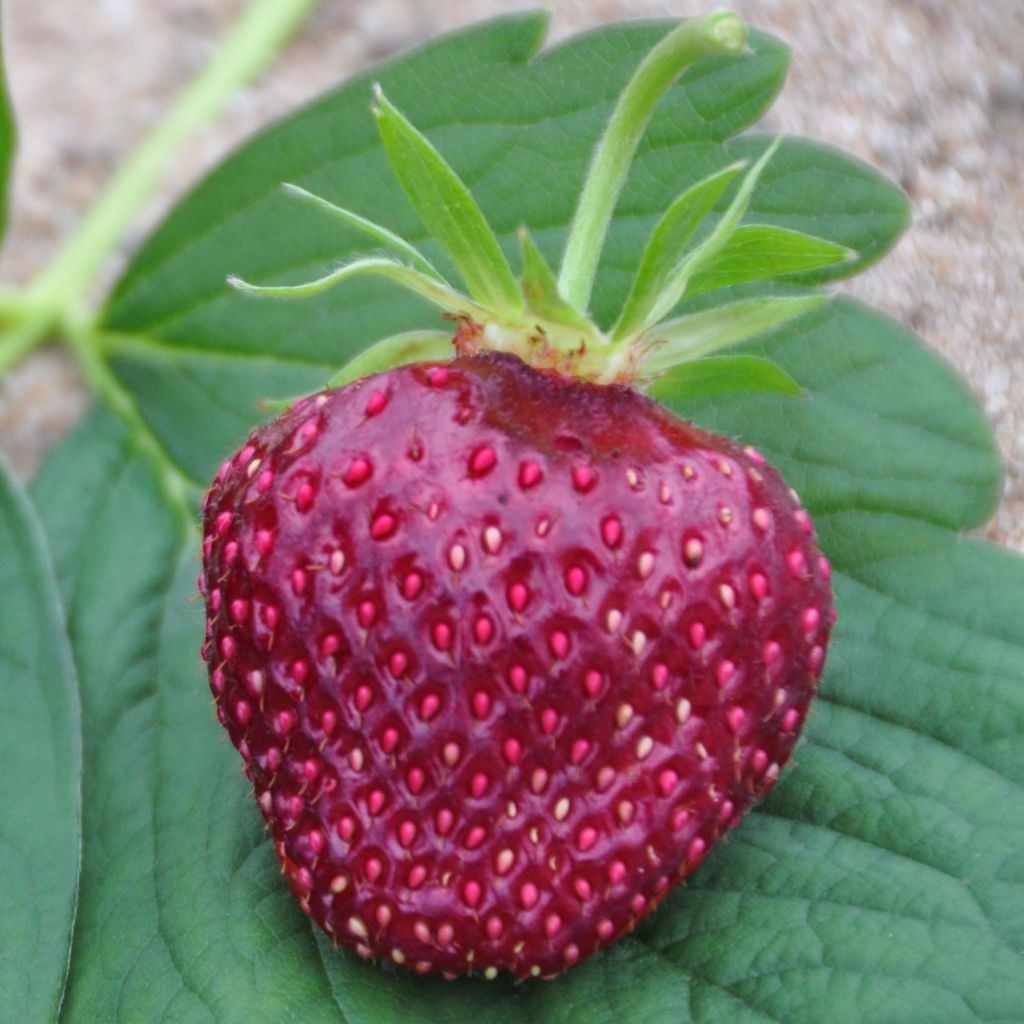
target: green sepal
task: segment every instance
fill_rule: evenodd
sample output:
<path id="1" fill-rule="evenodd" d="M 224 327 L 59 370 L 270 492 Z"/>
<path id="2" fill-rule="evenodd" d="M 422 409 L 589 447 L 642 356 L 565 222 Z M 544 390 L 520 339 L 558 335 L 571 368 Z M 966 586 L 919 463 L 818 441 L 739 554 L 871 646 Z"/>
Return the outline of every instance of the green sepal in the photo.
<path id="1" fill-rule="evenodd" d="M 719 253 L 733 235 L 748 207 L 755 187 L 763 170 L 782 142 L 782 136 L 778 136 L 748 171 L 732 201 L 711 232 L 681 260 L 657 296 L 651 302 L 646 318 L 629 333 L 636 335 L 641 334 L 664 318 L 681 300 L 693 275 Z"/>
<path id="2" fill-rule="evenodd" d="M 775 393 L 792 396 L 802 396 L 807 392 L 779 365 L 763 357 L 747 355 L 709 356 L 688 361 L 673 367 L 655 381 L 648 390 L 651 395 L 666 401 L 680 401 L 741 392 Z"/>
<path id="3" fill-rule="evenodd" d="M 561 293 L 576 309 L 587 310 L 600 256 L 615 207 L 629 172 L 636 150 L 656 107 L 666 92 L 686 68 L 702 57 L 714 54 L 739 55 L 747 50 L 747 26 L 736 14 L 721 12 L 703 17 L 688 19 L 669 32 L 644 58 L 620 96 L 595 151 L 571 224 L 558 279 Z"/>
<path id="4" fill-rule="evenodd" d="M 657 223 L 643 252 L 631 290 L 611 334 L 613 342 L 639 334 L 648 323 L 661 295 L 669 285 L 684 255 L 686 246 L 729 183 L 746 166 L 745 162 L 737 162 L 710 175 L 684 191 L 676 198 Z"/>
<path id="5" fill-rule="evenodd" d="M 388 247 L 407 259 L 411 265 L 423 272 L 445 283 L 445 279 L 417 248 L 403 238 L 386 228 L 299 186 L 291 183 L 283 183 L 282 190 L 289 196 L 295 198 L 320 211 L 326 213 L 378 243 Z"/>
<path id="6" fill-rule="evenodd" d="M 523 254 L 522 288 L 528 310 L 547 320 L 584 330 L 590 334 L 594 333 L 594 327 L 590 319 L 573 307 L 562 297 L 554 274 L 526 227 L 522 226 L 518 232 Z"/>
<path id="7" fill-rule="evenodd" d="M 455 356 L 452 333 L 442 331 L 413 331 L 399 334 L 380 340 L 361 352 L 352 359 L 327 382 L 328 389 L 342 387 L 358 379 L 391 369 L 419 362 L 432 362 L 449 360 Z"/>
<path id="8" fill-rule="evenodd" d="M 859 255 L 855 250 L 821 238 L 773 225 L 741 225 L 727 243 L 691 277 L 686 289 L 686 298 L 718 288 L 810 271 L 856 259 Z"/>
<path id="9" fill-rule="evenodd" d="M 641 363 L 643 375 L 660 374 L 680 364 L 744 341 L 781 325 L 830 301 L 831 297 L 825 293 L 805 296 L 778 298 L 759 298 L 742 300 L 662 323 L 652 332 L 648 350 Z"/>
<path id="10" fill-rule="evenodd" d="M 304 298 L 316 295 L 351 277 L 363 275 L 376 275 L 388 278 L 455 315 L 468 315 L 477 319 L 490 317 L 490 312 L 444 283 L 416 269 L 386 257 L 370 257 L 347 263 L 320 278 L 297 285 L 255 285 L 233 275 L 228 277 L 227 282 L 237 290 L 254 295 L 281 298 Z"/>
<path id="11" fill-rule="evenodd" d="M 519 287 L 493 231 L 469 190 L 438 151 L 386 98 L 378 84 L 374 89 L 374 112 L 385 151 L 398 180 L 427 230 L 445 250 L 458 268 L 472 297 L 498 315 L 513 316 L 522 310 L 523 302 Z"/>

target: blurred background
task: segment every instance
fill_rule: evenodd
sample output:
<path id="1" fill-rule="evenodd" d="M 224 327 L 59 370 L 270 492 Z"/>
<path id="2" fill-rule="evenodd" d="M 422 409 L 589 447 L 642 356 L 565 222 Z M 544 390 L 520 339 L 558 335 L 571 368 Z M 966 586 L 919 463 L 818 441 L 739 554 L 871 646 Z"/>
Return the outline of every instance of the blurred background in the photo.
<path id="1" fill-rule="evenodd" d="M 896 179 L 915 203 L 915 224 L 884 263 L 842 287 L 909 325 L 947 357 L 970 383 L 996 429 L 1007 472 L 1005 501 L 985 535 L 1024 550 L 1024 0 L 861 0 L 824 4 L 806 0 L 735 0 L 727 6 L 789 43 L 794 53 L 790 78 L 764 127 L 812 136 L 847 149 Z M 22 283 L 47 264 L 119 163 L 213 52 L 230 24 L 247 5 L 240 0 L 8 0 L 2 15 L 7 69 L 19 133 L 8 236 L 0 260 L 0 280 Z M 106 271 L 109 284 L 129 251 L 183 192 L 245 136 L 363 68 L 463 23 L 538 4 L 525 0 L 323 0 L 302 32 L 256 84 L 234 97 L 225 114 L 193 139 L 143 216 L 128 247 Z M 84 411 L 89 399 L 67 355 L 43 349 L 0 381 L 0 453 L 22 478 L 30 477 L 48 450 Z M 602 22 L 627 18 L 692 15 L 719 7 L 718 2 L 656 2 L 652 0 L 558 0 L 547 5 L 553 14 L 549 42 Z"/>

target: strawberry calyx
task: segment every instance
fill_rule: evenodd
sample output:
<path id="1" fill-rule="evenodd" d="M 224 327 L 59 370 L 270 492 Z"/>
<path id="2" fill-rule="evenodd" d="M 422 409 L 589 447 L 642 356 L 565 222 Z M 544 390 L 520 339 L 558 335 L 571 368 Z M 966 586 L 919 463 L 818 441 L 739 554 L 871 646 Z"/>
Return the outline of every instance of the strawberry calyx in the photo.
<path id="1" fill-rule="evenodd" d="M 454 336 L 440 332 L 419 332 L 383 339 L 360 354 L 330 382 L 331 387 L 405 363 L 492 351 L 512 353 L 531 366 L 604 384 L 623 383 L 644 389 L 666 373 L 780 325 L 829 300 L 825 293 L 763 297 L 730 302 L 684 316 L 670 316 L 684 298 L 728 284 L 815 269 L 854 258 L 856 253 L 832 242 L 773 226 L 742 224 L 759 178 L 782 141 L 777 137 L 749 167 L 745 161 L 729 164 L 682 191 L 656 223 L 640 259 L 630 291 L 614 324 L 604 328 L 593 319 L 588 308 L 602 246 L 639 142 L 660 99 L 687 67 L 710 54 L 741 58 L 749 51 L 746 26 L 736 14 L 724 13 L 683 21 L 648 53 L 621 94 L 595 150 L 571 225 L 557 277 L 525 226 L 520 228 L 521 272 L 516 277 L 494 232 L 473 196 L 447 161 L 375 85 L 373 111 L 388 160 L 423 224 L 457 267 L 466 289 L 455 288 L 416 247 L 388 229 L 299 186 L 284 185 L 288 194 L 347 224 L 393 255 L 369 255 L 343 264 L 317 280 L 299 284 L 256 285 L 231 277 L 233 287 L 258 295 L 286 298 L 313 296 L 355 275 L 383 276 L 435 304 L 458 325 Z M 794 393 L 801 389 L 775 366 L 750 375 L 751 386 Z M 786 258 L 765 259 L 774 249 Z"/>

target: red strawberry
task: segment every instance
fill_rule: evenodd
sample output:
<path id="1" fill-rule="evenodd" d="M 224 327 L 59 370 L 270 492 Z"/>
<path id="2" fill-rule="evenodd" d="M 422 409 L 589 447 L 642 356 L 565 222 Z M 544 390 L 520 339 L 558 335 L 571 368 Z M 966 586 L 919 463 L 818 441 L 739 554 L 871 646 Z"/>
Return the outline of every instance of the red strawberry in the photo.
<path id="1" fill-rule="evenodd" d="M 362 953 L 452 974 L 493 969 L 550 975 L 593 953 L 640 919 L 773 784 L 796 739 L 822 667 L 831 614 L 827 563 L 814 546 L 808 516 L 757 452 L 694 429 L 626 386 L 602 387 L 529 368 L 513 356 L 484 355 L 394 370 L 304 401 L 255 433 L 217 478 L 205 512 L 205 580 L 210 620 L 207 648 L 219 716 L 242 754 L 295 895 L 327 933 Z"/>
<path id="2" fill-rule="evenodd" d="M 715 226 L 701 235 L 697 225 L 741 169 L 730 165 L 681 194 L 655 229 L 617 324 L 604 331 L 584 313 L 601 242 L 625 168 L 622 158 L 665 85 L 666 60 L 681 65 L 710 50 L 737 51 L 744 39 L 738 19 L 726 14 L 681 25 L 641 65 L 597 153 L 570 236 L 559 282 L 525 234 L 522 284 L 514 278 L 482 213 L 436 150 L 378 93 L 381 133 L 402 185 L 467 279 L 470 297 L 455 291 L 416 249 L 387 231 L 296 188 L 292 191 L 403 253 L 413 266 L 376 257 L 351 263 L 309 286 L 249 289 L 277 295 L 308 294 L 355 273 L 383 273 L 441 305 L 460 322 L 452 363 L 449 341 L 419 334 L 380 341 L 342 372 L 346 386 L 308 398 L 257 431 L 220 472 L 205 502 L 203 579 L 208 615 L 205 649 L 218 715 L 241 753 L 291 887 L 304 908 L 336 941 L 423 971 L 550 976 L 593 954 L 645 916 L 773 784 L 793 749 L 822 669 L 833 616 L 827 560 L 816 550 L 810 518 L 758 452 L 684 424 L 637 390 L 669 369 L 684 378 L 693 359 L 800 314 L 822 298 L 747 300 L 663 323 L 698 269 L 720 254 L 742 217 L 771 147 L 749 172 Z M 792 381 L 748 356 L 726 364 L 750 386 Z"/>

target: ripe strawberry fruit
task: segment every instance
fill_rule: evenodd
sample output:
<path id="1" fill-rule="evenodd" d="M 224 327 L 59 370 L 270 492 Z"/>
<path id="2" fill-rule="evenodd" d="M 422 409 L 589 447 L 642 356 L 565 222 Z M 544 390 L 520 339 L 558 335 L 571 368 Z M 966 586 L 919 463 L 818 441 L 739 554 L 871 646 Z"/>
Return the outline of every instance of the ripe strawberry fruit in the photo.
<path id="1" fill-rule="evenodd" d="M 389 338 L 344 372 L 345 385 L 302 400 L 255 432 L 219 473 L 204 504 L 203 590 L 207 609 L 206 657 L 218 715 L 243 758 L 290 886 L 305 911 L 340 944 L 423 971 L 552 976 L 604 947 L 642 918 L 773 785 L 795 744 L 820 675 L 833 616 L 828 568 L 805 509 L 758 452 L 678 420 L 637 388 L 721 343 L 755 332 L 807 309 L 810 299 L 767 300 L 661 324 L 698 268 L 720 250 L 740 219 L 768 152 L 747 176 L 714 230 L 694 244 L 697 223 L 740 168 L 729 167 L 682 194 L 656 230 L 617 326 L 603 332 L 583 312 L 592 278 L 591 246 L 569 245 L 558 283 L 526 236 L 522 285 L 512 277 L 481 213 L 439 154 L 378 94 L 381 133 L 404 187 L 464 273 L 472 297 L 455 292 L 417 251 L 386 231 L 305 193 L 300 194 L 411 257 L 416 267 L 380 259 L 356 261 L 310 287 L 253 289 L 278 294 L 309 293 L 355 272 L 385 273 L 436 301 L 459 320 L 452 362 L 434 337 Z M 711 50 L 742 46 L 738 19 L 721 16 L 682 25 L 661 44 L 681 64 Z M 585 189 L 577 217 L 587 238 L 605 230 Z M 475 226 L 472 252 L 456 228 Z M 645 91 L 645 62 L 629 89 Z"/>

